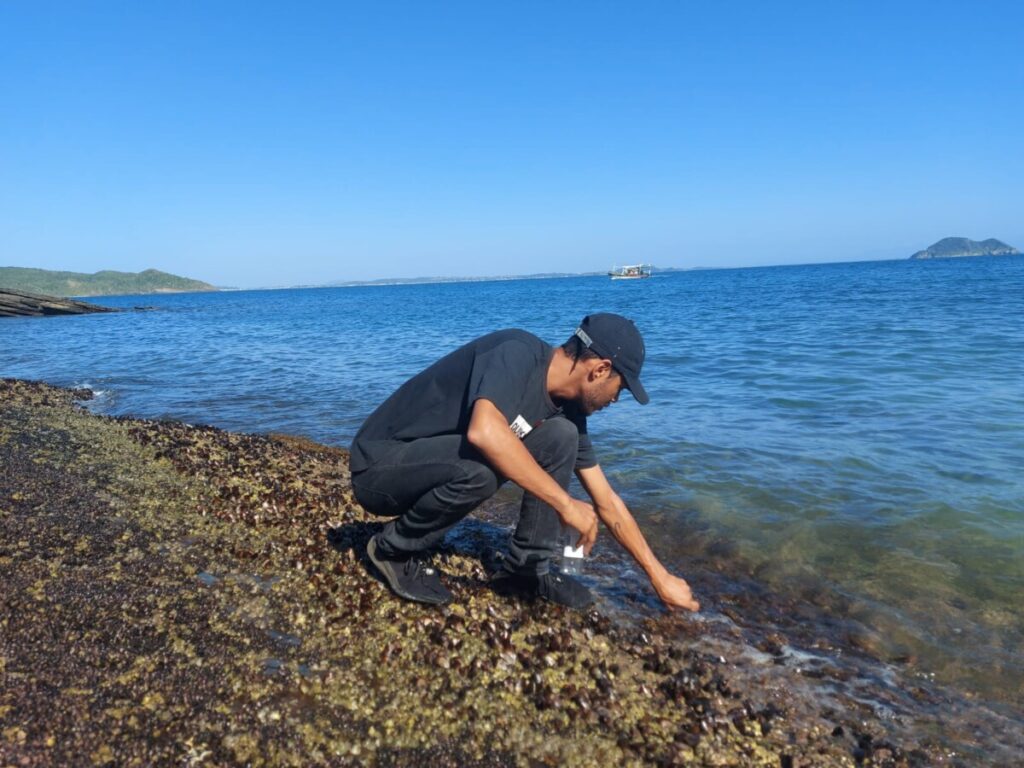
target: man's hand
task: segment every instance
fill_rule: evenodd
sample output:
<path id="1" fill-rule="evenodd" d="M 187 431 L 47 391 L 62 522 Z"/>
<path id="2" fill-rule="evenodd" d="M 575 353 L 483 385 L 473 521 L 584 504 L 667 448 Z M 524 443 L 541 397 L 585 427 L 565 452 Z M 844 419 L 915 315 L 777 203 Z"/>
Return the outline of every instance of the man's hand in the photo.
<path id="1" fill-rule="evenodd" d="M 673 575 L 658 561 L 622 499 L 613 491 L 599 465 L 580 470 L 577 474 L 587 492 L 595 502 L 597 515 L 608 527 L 617 541 L 633 556 L 646 573 L 660 599 L 670 608 L 681 608 L 692 611 L 699 611 L 700 605 L 694 598 L 687 582 Z"/>
<path id="2" fill-rule="evenodd" d="M 666 572 L 662 578 L 651 582 L 660 599 L 670 608 L 683 608 L 695 612 L 700 609 L 700 605 L 694 598 L 687 581 Z"/>
<path id="3" fill-rule="evenodd" d="M 593 506 L 586 502 L 574 499 L 549 475 L 542 469 L 520 440 L 511 430 L 503 414 L 493 403 L 486 399 L 478 399 L 474 405 L 467 433 L 467 439 L 499 474 L 518 485 L 555 509 L 562 522 L 580 532 L 580 542 L 588 555 L 597 537 L 598 519 Z"/>
<path id="4" fill-rule="evenodd" d="M 593 506 L 589 503 L 572 498 L 569 506 L 560 510 L 560 515 L 563 522 L 580 533 L 580 538 L 577 546 L 582 545 L 586 556 L 590 554 L 591 549 L 595 543 L 598 531 L 598 519 Z"/>

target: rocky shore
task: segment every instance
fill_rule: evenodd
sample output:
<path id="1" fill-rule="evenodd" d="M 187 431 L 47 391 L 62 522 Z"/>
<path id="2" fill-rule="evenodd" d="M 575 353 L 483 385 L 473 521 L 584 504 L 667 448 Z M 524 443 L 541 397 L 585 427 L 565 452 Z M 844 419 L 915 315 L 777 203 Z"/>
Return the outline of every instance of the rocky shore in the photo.
<path id="1" fill-rule="evenodd" d="M 0 293 L 0 317 L 36 316 L 55 315 L 70 315 L 120 311 L 115 309 L 76 300 L 33 293 L 3 289 Z"/>
<path id="2" fill-rule="evenodd" d="M 670 613 L 632 623 L 494 595 L 478 558 L 489 524 L 468 529 L 439 558 L 457 602 L 441 611 L 396 600 L 375 577 L 364 555 L 365 542 L 383 523 L 363 511 L 350 495 L 346 452 L 290 437 L 233 434 L 210 427 L 93 415 L 74 403 L 91 393 L 5 379 L 0 387 L 0 766 L 99 765 L 554 765 L 905 766 L 958 764 L 935 736 L 910 742 L 895 723 L 856 701 L 798 696 L 801 672 L 778 662 L 777 646 L 752 655 L 710 623 Z"/>

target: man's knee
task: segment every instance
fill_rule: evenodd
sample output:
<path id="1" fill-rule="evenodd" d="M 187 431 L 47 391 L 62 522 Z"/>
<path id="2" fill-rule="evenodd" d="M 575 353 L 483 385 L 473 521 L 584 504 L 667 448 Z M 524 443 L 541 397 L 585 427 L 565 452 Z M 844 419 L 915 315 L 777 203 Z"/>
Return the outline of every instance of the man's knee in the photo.
<path id="1" fill-rule="evenodd" d="M 384 516 L 393 516 L 400 513 L 401 509 L 395 499 L 389 494 L 364 482 L 357 476 L 352 479 L 352 491 L 357 502 L 365 509 L 374 514 Z"/>
<path id="2" fill-rule="evenodd" d="M 497 492 L 501 482 L 493 470 L 488 466 L 479 462 L 468 460 L 462 460 L 459 467 L 460 471 L 452 480 L 445 484 L 445 489 L 455 497 L 470 503 L 478 503 L 491 497 Z"/>
<path id="3" fill-rule="evenodd" d="M 548 420 L 532 431 L 524 440 L 524 444 L 533 456 L 543 466 L 550 463 L 560 463 L 565 460 L 575 459 L 578 451 L 579 441 L 578 427 L 566 418 L 557 417 Z"/>
<path id="4" fill-rule="evenodd" d="M 576 425 L 565 418 L 558 417 L 545 421 L 536 431 L 546 444 L 562 449 L 574 451 L 578 449 L 579 434 Z"/>
<path id="5" fill-rule="evenodd" d="M 579 432 L 577 426 L 567 418 L 563 417 L 555 417 L 543 423 L 542 427 L 546 426 L 555 431 L 559 438 L 574 443 L 578 442 L 578 438 Z"/>

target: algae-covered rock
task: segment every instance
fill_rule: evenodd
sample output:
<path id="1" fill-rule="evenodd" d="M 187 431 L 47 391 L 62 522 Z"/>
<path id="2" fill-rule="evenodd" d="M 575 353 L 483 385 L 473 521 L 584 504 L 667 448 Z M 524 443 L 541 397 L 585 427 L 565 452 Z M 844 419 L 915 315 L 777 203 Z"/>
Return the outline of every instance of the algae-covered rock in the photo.
<path id="1" fill-rule="evenodd" d="M 673 615 L 636 625 L 618 624 L 597 612 L 575 613 L 542 603 L 524 603 L 492 594 L 479 561 L 462 550 L 447 548 L 440 558 L 457 602 L 441 610 L 397 601 L 373 575 L 364 556 L 365 542 L 383 523 L 361 509 L 351 495 L 345 452 L 295 439 L 234 434 L 208 427 L 93 415 L 73 405 L 84 393 L 6 379 L 0 385 L 0 682 L 0 765 L 566 765 L 911 765 L 910 752 L 888 740 L 883 725 L 855 713 L 859 741 L 834 735 L 842 719 L 803 716 L 777 687 L 746 688 L 726 659 L 695 647 L 694 626 Z"/>

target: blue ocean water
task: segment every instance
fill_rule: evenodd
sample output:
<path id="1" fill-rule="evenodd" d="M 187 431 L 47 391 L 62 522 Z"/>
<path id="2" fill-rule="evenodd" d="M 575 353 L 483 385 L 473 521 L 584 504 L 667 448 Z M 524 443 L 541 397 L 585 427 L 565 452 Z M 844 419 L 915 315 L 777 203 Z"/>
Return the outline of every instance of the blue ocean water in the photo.
<path id="1" fill-rule="evenodd" d="M 728 551 L 728 566 L 781 593 L 812 587 L 893 650 L 912 655 L 924 673 L 1007 701 L 1021 697 L 1024 661 L 1024 353 L 1024 257 L 928 261 L 877 262 L 669 273 L 644 281 L 612 281 L 598 277 L 103 298 L 112 307 L 154 306 L 156 311 L 0 322 L 0 374 L 94 388 L 102 412 L 179 419 L 237 430 L 302 434 L 325 443 L 347 445 L 366 415 L 402 381 L 459 344 L 493 329 L 519 326 L 560 344 L 588 311 L 614 311 L 634 317 L 645 336 L 649 356 L 643 375 L 652 402 L 643 408 L 626 396 L 590 421 L 601 463 L 666 562 L 678 570 L 726 566 L 712 554 Z"/>

